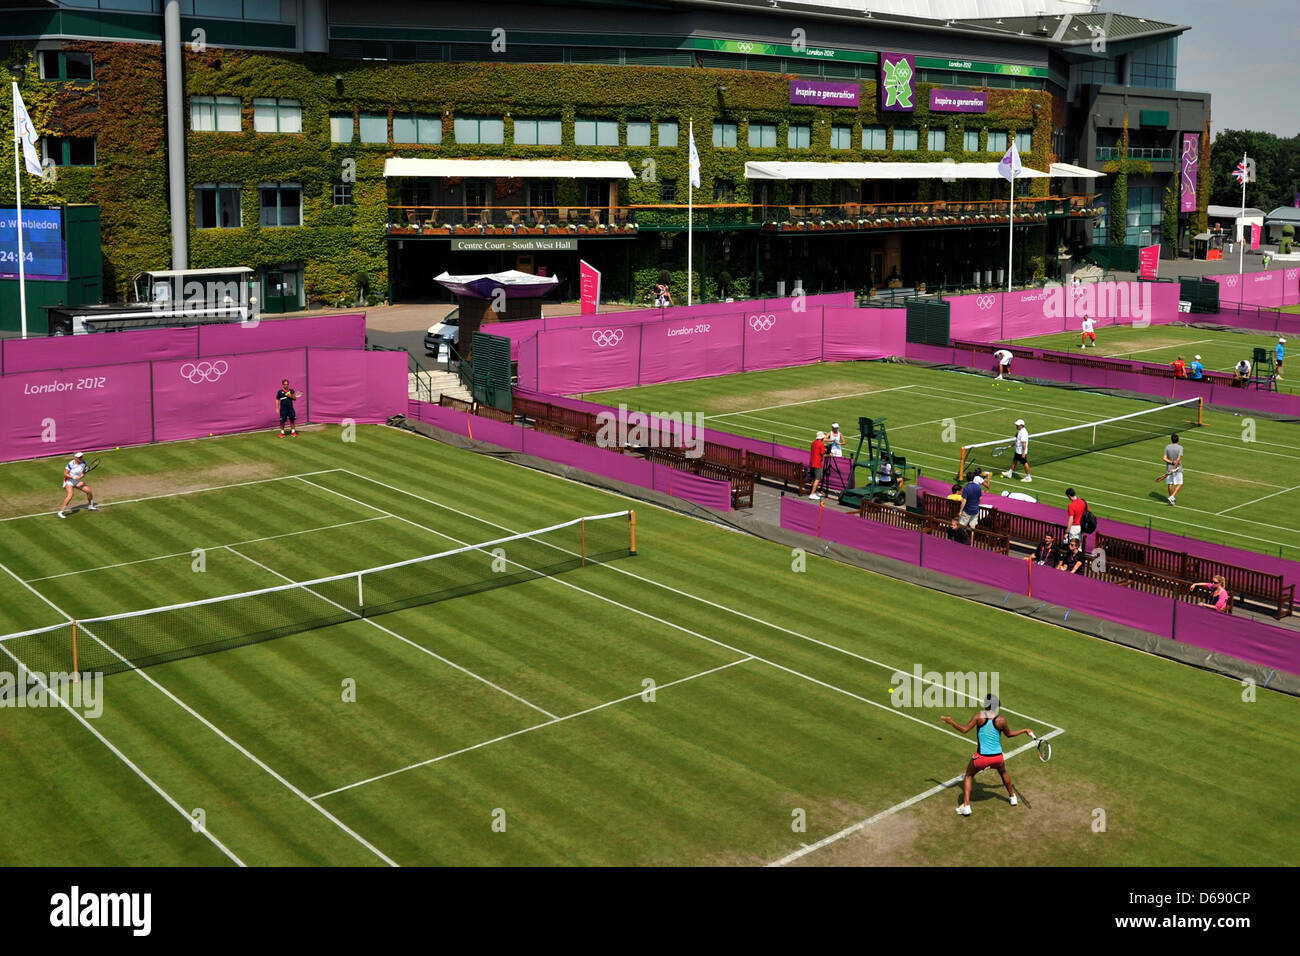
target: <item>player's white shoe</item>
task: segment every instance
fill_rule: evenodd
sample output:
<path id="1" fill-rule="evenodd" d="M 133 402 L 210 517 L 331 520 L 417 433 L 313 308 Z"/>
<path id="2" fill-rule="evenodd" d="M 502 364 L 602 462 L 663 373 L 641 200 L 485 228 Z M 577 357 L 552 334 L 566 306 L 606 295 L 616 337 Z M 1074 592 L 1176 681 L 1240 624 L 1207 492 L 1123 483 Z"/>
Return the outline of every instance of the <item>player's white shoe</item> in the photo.
<path id="1" fill-rule="evenodd" d="M 1009 802 L 1011 806 L 1018 806 L 1018 797 L 1014 794 L 1010 796 Z"/>
<path id="2" fill-rule="evenodd" d="M 97 511 L 99 510 L 96 504 L 92 503 L 88 507 L 88 511 Z"/>
<path id="3" fill-rule="evenodd" d="M 958 805 L 956 809 L 957 814 L 964 816 L 970 816 L 972 811 L 969 805 Z"/>
<path id="4" fill-rule="evenodd" d="M 1028 483 L 1032 481 L 1032 477 L 1029 475 L 1027 475 L 1022 478 L 1022 482 Z"/>
<path id="5" fill-rule="evenodd" d="M 995 381 L 999 381 L 1003 380 L 1003 375 L 999 375 L 995 377 Z"/>
<path id="6" fill-rule="evenodd" d="M 1176 505 L 1176 501 L 1174 496 L 1170 496 L 1169 498 L 1168 496 L 1168 502 L 1172 505 Z"/>
<path id="7" fill-rule="evenodd" d="M 66 515 L 63 511 L 59 511 L 58 513 L 57 511 L 57 516 L 61 519 L 65 519 Z"/>
<path id="8" fill-rule="evenodd" d="M 1002 476 L 1006 478 L 1013 478 L 1013 471 L 1008 470 L 1003 472 L 1002 471 Z"/>

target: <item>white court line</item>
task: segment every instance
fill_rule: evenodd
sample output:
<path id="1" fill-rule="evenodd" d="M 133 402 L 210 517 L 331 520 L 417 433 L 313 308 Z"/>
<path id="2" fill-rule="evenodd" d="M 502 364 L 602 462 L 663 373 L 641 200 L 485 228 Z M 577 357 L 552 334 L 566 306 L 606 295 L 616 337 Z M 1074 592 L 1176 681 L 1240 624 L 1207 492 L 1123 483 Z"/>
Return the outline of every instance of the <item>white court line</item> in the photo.
<path id="1" fill-rule="evenodd" d="M 136 503 L 180 496 L 254 485 L 333 473 L 342 470 L 335 468 L 293 475 L 287 475 L 228 484 L 211 486 L 123 500 L 98 502 L 100 509 L 123 504 Z M 51 516 L 57 513 L 56 509 L 51 511 L 0 518 L 0 522 L 5 522 L 37 517 Z"/>
<path id="2" fill-rule="evenodd" d="M 318 811 L 345 833 L 364 846 L 389 865 L 395 868 L 398 864 L 324 808 L 264 762 L 142 670 L 132 666 L 131 670 L 141 678 L 153 686 L 269 775 Z M 74 619 L 31 585 L 17 579 L 30 591 L 70 622 Z M 82 623 L 80 630 L 130 667 L 130 661 L 102 641 Z M 13 577 L 18 578 L 5 568 Z M 186 817 L 192 821 L 187 812 Z"/>
<path id="3" fill-rule="evenodd" d="M 1276 496 L 1285 494 L 1293 491 L 1300 490 L 1300 485 L 1275 492 L 1250 501 L 1239 504 L 1216 513 L 1219 515 L 1223 515 L 1235 510 Z"/>
<path id="4" fill-rule="evenodd" d="M 915 795 L 910 798 L 821 840 L 791 853 L 786 856 L 766 865 L 770 867 L 784 866 L 870 826 L 928 798 L 954 786 L 964 780 L 964 773 L 934 787 Z M 1032 743 L 1021 746 L 1005 756 L 1007 760 L 1037 745 Z M 1046 740 L 1058 735 L 1064 731 L 1057 730 L 1040 738 Z"/>
<path id="5" fill-rule="evenodd" d="M 891 673 L 911 673 L 836 645 L 803 634 L 775 623 L 711 601 L 698 595 L 678 589 L 611 564 L 606 563 L 603 567 L 638 581 L 699 602 L 714 608 L 754 622 L 772 629 L 883 668 Z M 750 654 L 754 659 L 862 701 L 874 706 L 953 736 L 962 736 L 901 712 L 898 708 L 872 701 L 838 687 L 823 682 L 763 658 L 686 628 L 681 625 L 658 618 L 644 611 L 628 607 L 603 595 L 594 593 L 557 578 L 549 579 L 621 608 L 741 654 Z M 402 493 L 453 513 L 479 521 L 489 526 L 508 531 L 507 527 L 497 524 L 479 516 L 468 513 L 437 501 L 345 469 L 346 474 Z M 1056 730 L 1062 730 L 1047 721 L 1004 708 L 1008 712 Z M 444 533 L 433 531 L 432 533 L 457 541 Z M 937 683 L 922 679 L 922 682 L 942 686 Z M 418 527 L 424 527 L 412 522 L 408 522 Z M 563 551 L 558 546 L 549 545 Z"/>
<path id="6" fill-rule="evenodd" d="M 1099 357 L 1116 357 L 1126 355 L 1139 354 L 1152 351 L 1158 351 L 1166 349 L 1172 349 L 1183 348 L 1197 344 L 1204 344 L 1216 342 L 1216 339 L 1207 339 L 1203 340 L 1196 340 L 1184 342 L 1172 342 L 1164 345 L 1141 349 L 1118 352 L 1105 352 L 1099 353 Z"/>
<path id="7" fill-rule="evenodd" d="M 205 546 L 199 550 L 217 550 L 237 545 L 249 544 L 335 529 L 356 524 L 388 519 L 381 515 L 331 525 L 234 542 L 228 544 L 220 544 Z M 147 558 L 50 575 L 26 580 L 31 583 L 105 570 L 158 561 L 181 556 L 190 556 L 194 552 L 190 550 Z"/>
<path id="8" fill-rule="evenodd" d="M 756 412 L 812 404 L 817 404 L 829 401 L 878 394 L 898 390 L 904 390 L 918 387 L 910 383 L 909 385 L 873 389 L 865 391 L 829 396 L 803 401 L 786 403 L 743 410 L 716 415 L 707 415 L 706 420 L 724 418 Z"/>
<path id="9" fill-rule="evenodd" d="M 432 758 L 348 784 L 316 795 L 313 799 L 320 799 L 389 777 L 426 766 L 546 727 L 582 716 L 634 699 L 644 697 L 644 690 L 570 714 L 537 724 Z M 693 675 L 655 686 L 656 692 L 747 662 L 755 658 L 745 657 Z"/>
<path id="10" fill-rule="evenodd" d="M 185 819 L 192 832 L 195 819 L 169 794 L 98 730 L 81 714 L 48 686 L 42 676 L 31 670 L 11 652 L 6 642 L 0 642 L 0 649 L 22 669 L 36 678 L 41 687 L 75 718 L 113 754 L 160 796 Z M 225 855 L 240 867 L 246 867 L 245 863 L 208 830 L 205 824 L 199 831 Z M 6 566 L 0 563 L 0 568 L 57 611 L 62 612 L 35 589 L 31 587 Z"/>
<path id="11" fill-rule="evenodd" d="M 351 614 L 354 618 L 369 624 L 423 653 L 478 680 L 487 686 L 551 718 L 555 715 L 464 667 L 403 636 L 370 618 L 364 616 L 312 590 L 311 593 L 337 608 Z M 227 551 L 292 584 L 293 579 L 236 550 L 230 546 L 225 546 Z"/>

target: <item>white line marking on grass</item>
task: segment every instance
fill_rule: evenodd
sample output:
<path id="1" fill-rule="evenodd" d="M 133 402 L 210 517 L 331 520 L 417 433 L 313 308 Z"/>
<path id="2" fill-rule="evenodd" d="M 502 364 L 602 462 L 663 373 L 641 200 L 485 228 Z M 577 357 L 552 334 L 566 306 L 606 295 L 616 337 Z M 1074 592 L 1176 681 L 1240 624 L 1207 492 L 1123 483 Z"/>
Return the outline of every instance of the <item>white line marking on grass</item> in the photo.
<path id="1" fill-rule="evenodd" d="M 830 396 L 802 401 L 786 403 L 743 410 L 716 415 L 707 415 L 705 420 L 713 420 L 756 412 L 818 403 L 877 394 L 898 390 L 914 389 L 916 385 L 905 385 Z"/>
<path id="2" fill-rule="evenodd" d="M 1240 508 L 1245 507 L 1276 496 L 1285 494 L 1293 491 L 1300 490 L 1300 485 L 1298 485 L 1275 492 L 1231 507 L 1215 513 L 1219 515 L 1223 515 Z"/>
<path id="3" fill-rule="evenodd" d="M 135 503 L 241 487 L 333 473 L 343 469 L 334 468 L 294 475 L 288 475 L 206 487 L 123 500 L 98 502 L 100 509 L 122 504 Z M 56 509 L 51 511 L 0 518 L 0 522 L 5 522 L 37 517 L 51 516 L 57 513 Z"/>
<path id="4" fill-rule="evenodd" d="M 885 810 L 812 844 L 800 844 L 801 848 L 780 859 L 766 865 L 770 867 L 784 866 L 870 826 L 926 799 L 961 783 L 964 779 L 964 772 L 945 782 L 913 796 Z M 1006 755 L 1007 760 L 1037 745 L 1031 743 L 1020 747 Z M 1058 730 L 1039 739 L 1049 739 L 1064 732 Z"/>
<path id="5" fill-rule="evenodd" d="M 40 686 L 114 755 L 185 819 L 193 832 L 194 819 L 178 802 L 129 758 L 103 734 L 50 687 L 40 675 L 32 671 L 1 642 L 0 649 L 21 669 L 35 678 Z M 246 867 L 245 863 L 212 833 L 205 824 L 199 831 L 228 858 L 240 867 Z M 13 573 L 6 568 L 7 573 Z"/>
<path id="6" fill-rule="evenodd" d="M 546 579 L 594 598 L 673 629 L 743 655 L 748 654 L 755 660 L 850 697 L 877 708 L 915 722 L 930 729 L 961 739 L 961 735 L 902 712 L 898 708 L 873 701 L 832 684 L 820 680 L 742 649 L 708 636 L 679 624 L 629 606 L 604 595 L 583 588 L 550 575 Z M 346 474 L 397 491 L 455 513 L 503 530 L 508 529 L 475 515 L 464 512 L 441 503 L 368 477 L 344 470 Z M 685 596 L 692 596 L 657 582 L 606 564 L 605 566 L 642 582 L 655 585 Z M 425 530 L 463 545 L 467 543 L 444 533 L 418 524 L 408 519 L 400 519 Z M 785 629 L 757 618 L 750 619 L 781 630 Z M 893 673 L 900 670 L 872 661 L 870 662 L 886 667 Z M 572 554 L 557 546 L 551 545 L 558 550 Z M 1046 726 L 1055 726 L 1044 721 L 1038 721 Z M 720 609 L 731 610 L 720 605 L 713 605 Z M 786 631 L 797 636 L 804 636 L 792 631 Z M 844 651 L 852 656 L 857 656 L 850 652 Z M 833 648 L 837 650 L 844 650 L 840 648 Z M 742 612 L 732 612 L 738 614 Z"/>
<path id="7" fill-rule="evenodd" d="M 218 550 L 234 546 L 273 540 L 339 528 L 357 524 L 388 519 L 381 515 L 331 525 L 234 542 L 228 544 L 220 544 L 205 546 L 200 550 Z M 27 579 L 31 583 L 105 570 L 158 561 L 176 557 L 193 555 L 191 550 L 102 566 Z"/>
<path id="8" fill-rule="evenodd" d="M 1140 349 L 1114 352 L 1102 351 L 1102 357 L 1114 357 L 1126 355 L 1139 354 L 1152 351 L 1158 351 L 1166 349 L 1171 349 L 1184 348 L 1192 345 L 1212 343 L 1218 341 L 1215 339 L 1205 339 L 1201 340 L 1183 341 L 1172 342 L 1158 346 Z"/>
<path id="9" fill-rule="evenodd" d="M 315 595 L 330 604 L 352 615 L 354 619 L 363 621 L 419 651 L 479 681 L 489 687 L 549 717 L 554 718 L 554 714 L 457 663 L 448 659 L 392 630 L 370 618 L 364 617 L 358 613 L 314 591 Z M 225 550 L 277 576 L 286 582 L 292 582 L 293 579 L 226 545 Z"/>
<path id="10" fill-rule="evenodd" d="M 426 766 L 546 727 L 601 710 L 643 696 L 645 691 L 641 691 L 573 713 L 502 735 L 492 739 L 362 780 L 316 795 L 315 799 L 320 799 L 389 777 Z M 656 692 L 754 660 L 752 656 L 747 657 L 667 683 L 655 686 Z"/>

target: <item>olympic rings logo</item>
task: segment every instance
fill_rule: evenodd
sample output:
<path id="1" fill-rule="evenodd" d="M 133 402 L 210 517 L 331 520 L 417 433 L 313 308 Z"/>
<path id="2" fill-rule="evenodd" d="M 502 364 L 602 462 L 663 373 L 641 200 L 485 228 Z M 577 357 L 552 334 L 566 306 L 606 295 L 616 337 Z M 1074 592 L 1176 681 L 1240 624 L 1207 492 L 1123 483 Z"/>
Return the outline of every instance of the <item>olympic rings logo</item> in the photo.
<path id="1" fill-rule="evenodd" d="M 616 346 L 621 342 L 624 336 L 623 330 L 619 329 L 612 330 L 596 330 L 591 333 L 593 342 L 599 347 L 603 348 Z"/>
<path id="2" fill-rule="evenodd" d="M 1226 280 L 1225 284 L 1230 287 L 1235 287 L 1238 283 L 1238 277 L 1234 275 L 1229 275 Z"/>
<path id="3" fill-rule="evenodd" d="M 1300 275 L 1300 270 L 1294 269 L 1289 269 L 1285 271 L 1285 278 L 1289 281 L 1297 279 Z"/>
<path id="4" fill-rule="evenodd" d="M 990 295 L 981 295 L 976 298 L 977 307 L 981 310 L 990 310 L 995 304 L 996 300 L 994 296 Z"/>
<path id="5" fill-rule="evenodd" d="M 750 315 L 748 322 L 751 328 L 759 332 L 764 332 L 773 328 L 776 322 L 776 316 L 773 314 L 762 315 L 760 314 Z"/>
<path id="6" fill-rule="evenodd" d="M 185 378 L 193 384 L 198 384 L 205 381 L 212 383 L 218 381 L 230 368 L 224 360 L 213 362 L 204 361 L 196 363 L 187 363 L 180 368 L 180 376 Z"/>
<path id="7" fill-rule="evenodd" d="M 748 53 L 753 51 L 754 45 L 750 42 L 742 41 L 737 43 L 738 51 L 744 53 Z"/>

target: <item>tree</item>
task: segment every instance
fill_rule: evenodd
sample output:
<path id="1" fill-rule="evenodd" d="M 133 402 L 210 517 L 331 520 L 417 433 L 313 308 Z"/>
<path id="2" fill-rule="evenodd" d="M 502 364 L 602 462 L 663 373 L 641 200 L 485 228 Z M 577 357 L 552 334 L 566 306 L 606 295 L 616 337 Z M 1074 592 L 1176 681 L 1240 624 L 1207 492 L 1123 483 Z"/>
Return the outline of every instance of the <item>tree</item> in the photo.
<path id="1" fill-rule="evenodd" d="M 1242 130 L 1224 130 L 1219 133 L 1212 144 L 1210 167 L 1210 203 L 1239 208 L 1242 201 L 1241 185 L 1232 177 L 1232 171 L 1245 154 L 1256 161 L 1257 181 L 1246 185 L 1246 205 L 1269 211 L 1281 205 L 1291 205 L 1295 193 L 1300 190 L 1300 136 L 1283 139 L 1270 132 Z"/>

